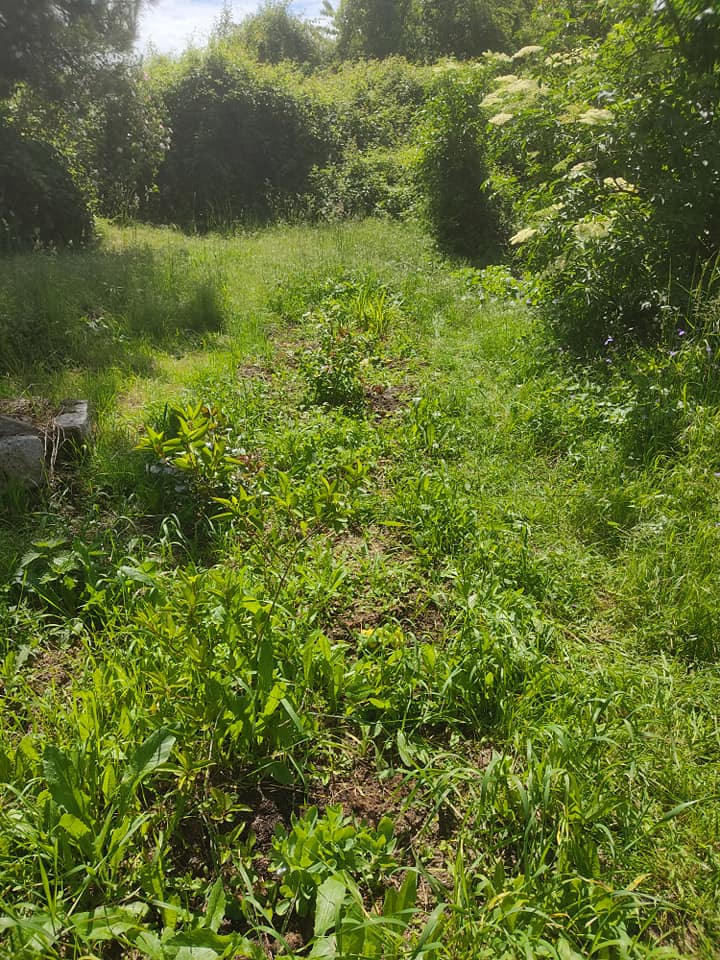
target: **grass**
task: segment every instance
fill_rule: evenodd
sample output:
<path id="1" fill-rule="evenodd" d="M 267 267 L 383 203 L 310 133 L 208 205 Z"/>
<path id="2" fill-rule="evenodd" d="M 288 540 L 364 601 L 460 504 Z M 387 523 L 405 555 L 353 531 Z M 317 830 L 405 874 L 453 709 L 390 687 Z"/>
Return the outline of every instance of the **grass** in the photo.
<path id="1" fill-rule="evenodd" d="M 484 274 L 439 260 L 414 227 L 371 221 L 337 226 L 276 228 L 230 238 L 191 239 L 170 231 L 105 228 L 102 247 L 89 255 L 19 258 L 0 263 L 3 315 L 21 318 L 3 362 L 6 395 L 90 391 L 99 409 L 98 445 L 41 499 L 8 503 L 0 528 L 3 723 L 0 735 L 0 950 L 13 957 L 505 957 L 716 957 L 720 928 L 718 657 L 716 575 L 718 402 L 708 384 L 693 395 L 699 362 L 692 343 L 671 358 L 648 354 L 578 371 L 552 352 L 524 302 L 525 290 L 494 268 Z M 91 349 L 77 338 L 91 301 L 108 329 Z M 30 322 L 53 330 L 51 351 L 38 350 Z"/>

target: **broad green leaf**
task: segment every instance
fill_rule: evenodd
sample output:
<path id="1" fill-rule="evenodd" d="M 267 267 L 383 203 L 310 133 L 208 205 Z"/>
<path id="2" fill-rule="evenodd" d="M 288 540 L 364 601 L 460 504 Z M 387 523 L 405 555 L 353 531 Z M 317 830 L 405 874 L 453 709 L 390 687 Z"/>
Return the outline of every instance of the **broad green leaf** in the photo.
<path id="1" fill-rule="evenodd" d="M 66 811 L 81 820 L 85 818 L 89 799 L 80 791 L 75 782 L 75 772 L 71 759 L 57 748 L 52 745 L 47 745 L 43 755 L 43 770 L 53 799 L 59 806 L 64 807 Z"/>
<path id="2" fill-rule="evenodd" d="M 313 945 L 313 949 L 309 955 L 308 960 L 334 960 L 337 956 L 337 941 L 334 935 L 320 937 Z"/>
<path id="3" fill-rule="evenodd" d="M 208 897 L 207 905 L 205 915 L 206 924 L 213 932 L 217 932 L 225 916 L 226 898 L 222 878 L 219 877 L 213 886 Z"/>
<path id="4" fill-rule="evenodd" d="M 281 761 L 274 760 L 263 766 L 263 773 L 266 774 L 282 785 L 289 786 L 293 784 L 295 779 L 289 767 Z"/>
<path id="5" fill-rule="evenodd" d="M 167 955 L 159 938 L 149 931 L 143 931 L 135 938 L 134 943 L 135 947 L 144 956 L 152 960 L 166 960 Z"/>
<path id="6" fill-rule="evenodd" d="M 156 769 L 166 763 L 177 738 L 165 727 L 161 727 L 150 735 L 137 750 L 129 762 L 122 779 L 123 786 L 132 789 Z"/>
<path id="7" fill-rule="evenodd" d="M 91 828 L 82 820 L 70 813 L 65 813 L 60 817 L 59 826 L 67 832 L 73 839 L 80 840 L 87 836 L 91 833 Z"/>
<path id="8" fill-rule="evenodd" d="M 319 937 L 324 936 L 328 930 L 336 925 L 346 896 L 346 885 L 335 877 L 328 877 L 319 887 L 317 891 L 314 927 L 314 936 Z"/>
<path id="9" fill-rule="evenodd" d="M 125 910 L 117 909 L 98 908 L 90 912 L 77 914 L 71 918 L 71 922 L 78 936 L 85 942 L 114 940 L 119 936 L 124 935 L 138 926 L 138 917 Z"/>
<path id="10" fill-rule="evenodd" d="M 415 905 L 417 893 L 417 874 L 416 870 L 409 870 L 399 890 L 391 887 L 386 892 L 384 901 L 383 916 L 397 915 L 404 913 L 408 914 L 407 923 Z"/>
<path id="11" fill-rule="evenodd" d="M 212 948 L 197 946 L 184 946 L 179 948 L 175 956 L 175 960 L 219 960 L 223 955 Z"/>

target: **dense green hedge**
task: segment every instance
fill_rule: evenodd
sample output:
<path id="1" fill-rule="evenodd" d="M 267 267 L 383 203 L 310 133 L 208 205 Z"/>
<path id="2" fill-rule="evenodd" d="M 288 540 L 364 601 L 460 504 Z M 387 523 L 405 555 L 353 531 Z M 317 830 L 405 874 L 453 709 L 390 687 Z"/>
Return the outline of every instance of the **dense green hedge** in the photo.
<path id="1" fill-rule="evenodd" d="M 218 47 L 199 57 L 187 57 L 165 79 L 163 93 L 171 130 L 170 146 L 158 176 L 158 191 L 148 212 L 158 219 L 184 224 L 192 223 L 205 227 L 243 218 L 267 218 L 275 205 L 305 192 L 312 165 L 325 158 L 328 148 L 312 102 L 292 86 L 292 73 L 233 58 Z"/>

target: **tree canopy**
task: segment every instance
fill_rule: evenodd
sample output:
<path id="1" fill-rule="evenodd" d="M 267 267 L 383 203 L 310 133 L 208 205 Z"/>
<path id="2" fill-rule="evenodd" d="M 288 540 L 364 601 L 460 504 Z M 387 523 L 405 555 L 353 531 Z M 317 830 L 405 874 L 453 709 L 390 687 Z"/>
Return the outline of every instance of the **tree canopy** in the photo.
<path id="1" fill-rule="evenodd" d="M 337 54 L 339 58 L 381 58 L 398 54 L 411 60 L 429 62 L 445 56 L 453 56 L 463 59 L 475 57 L 488 50 L 505 50 L 512 46 L 513 39 L 532 5 L 528 0 L 510 0 L 500 5 L 489 0 L 341 0 L 334 16 L 337 38 Z"/>
<path id="2" fill-rule="evenodd" d="M 317 66 L 322 58 L 323 39 L 319 30 L 306 20 L 295 16 L 289 10 L 289 0 L 266 0 L 256 12 L 248 15 L 238 24 L 220 25 L 220 36 L 236 40 L 259 62 L 276 64 L 284 61 Z"/>
<path id="3" fill-rule="evenodd" d="M 52 90 L 102 61 L 107 54 L 114 55 L 130 50 L 134 39 L 138 15 L 144 0 L 33 0 L 23 3 L 16 0 L 0 0 L 0 98 L 9 95 L 16 84 L 23 82 L 46 89 Z"/>

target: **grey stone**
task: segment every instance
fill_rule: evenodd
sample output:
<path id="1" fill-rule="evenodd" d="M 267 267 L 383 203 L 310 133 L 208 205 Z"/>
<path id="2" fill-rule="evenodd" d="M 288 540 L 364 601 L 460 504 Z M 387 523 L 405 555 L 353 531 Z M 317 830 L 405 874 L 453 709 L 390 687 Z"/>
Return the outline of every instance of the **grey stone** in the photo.
<path id="1" fill-rule="evenodd" d="M 16 482 L 26 486 L 33 486 L 38 487 L 44 484 L 46 480 L 45 455 L 45 445 L 41 437 L 35 434 L 0 436 L 0 482 Z"/>
<path id="2" fill-rule="evenodd" d="M 34 435 L 40 437 L 43 433 L 28 420 L 4 415 L 0 415 L 0 438 L 16 436 L 25 436 Z"/>
<path id="3" fill-rule="evenodd" d="M 61 444 L 68 441 L 76 445 L 82 445 L 90 439 L 92 432 L 92 416 L 89 402 L 85 400 L 74 400 L 63 403 L 61 411 L 53 420 L 53 425 L 58 435 Z"/>

